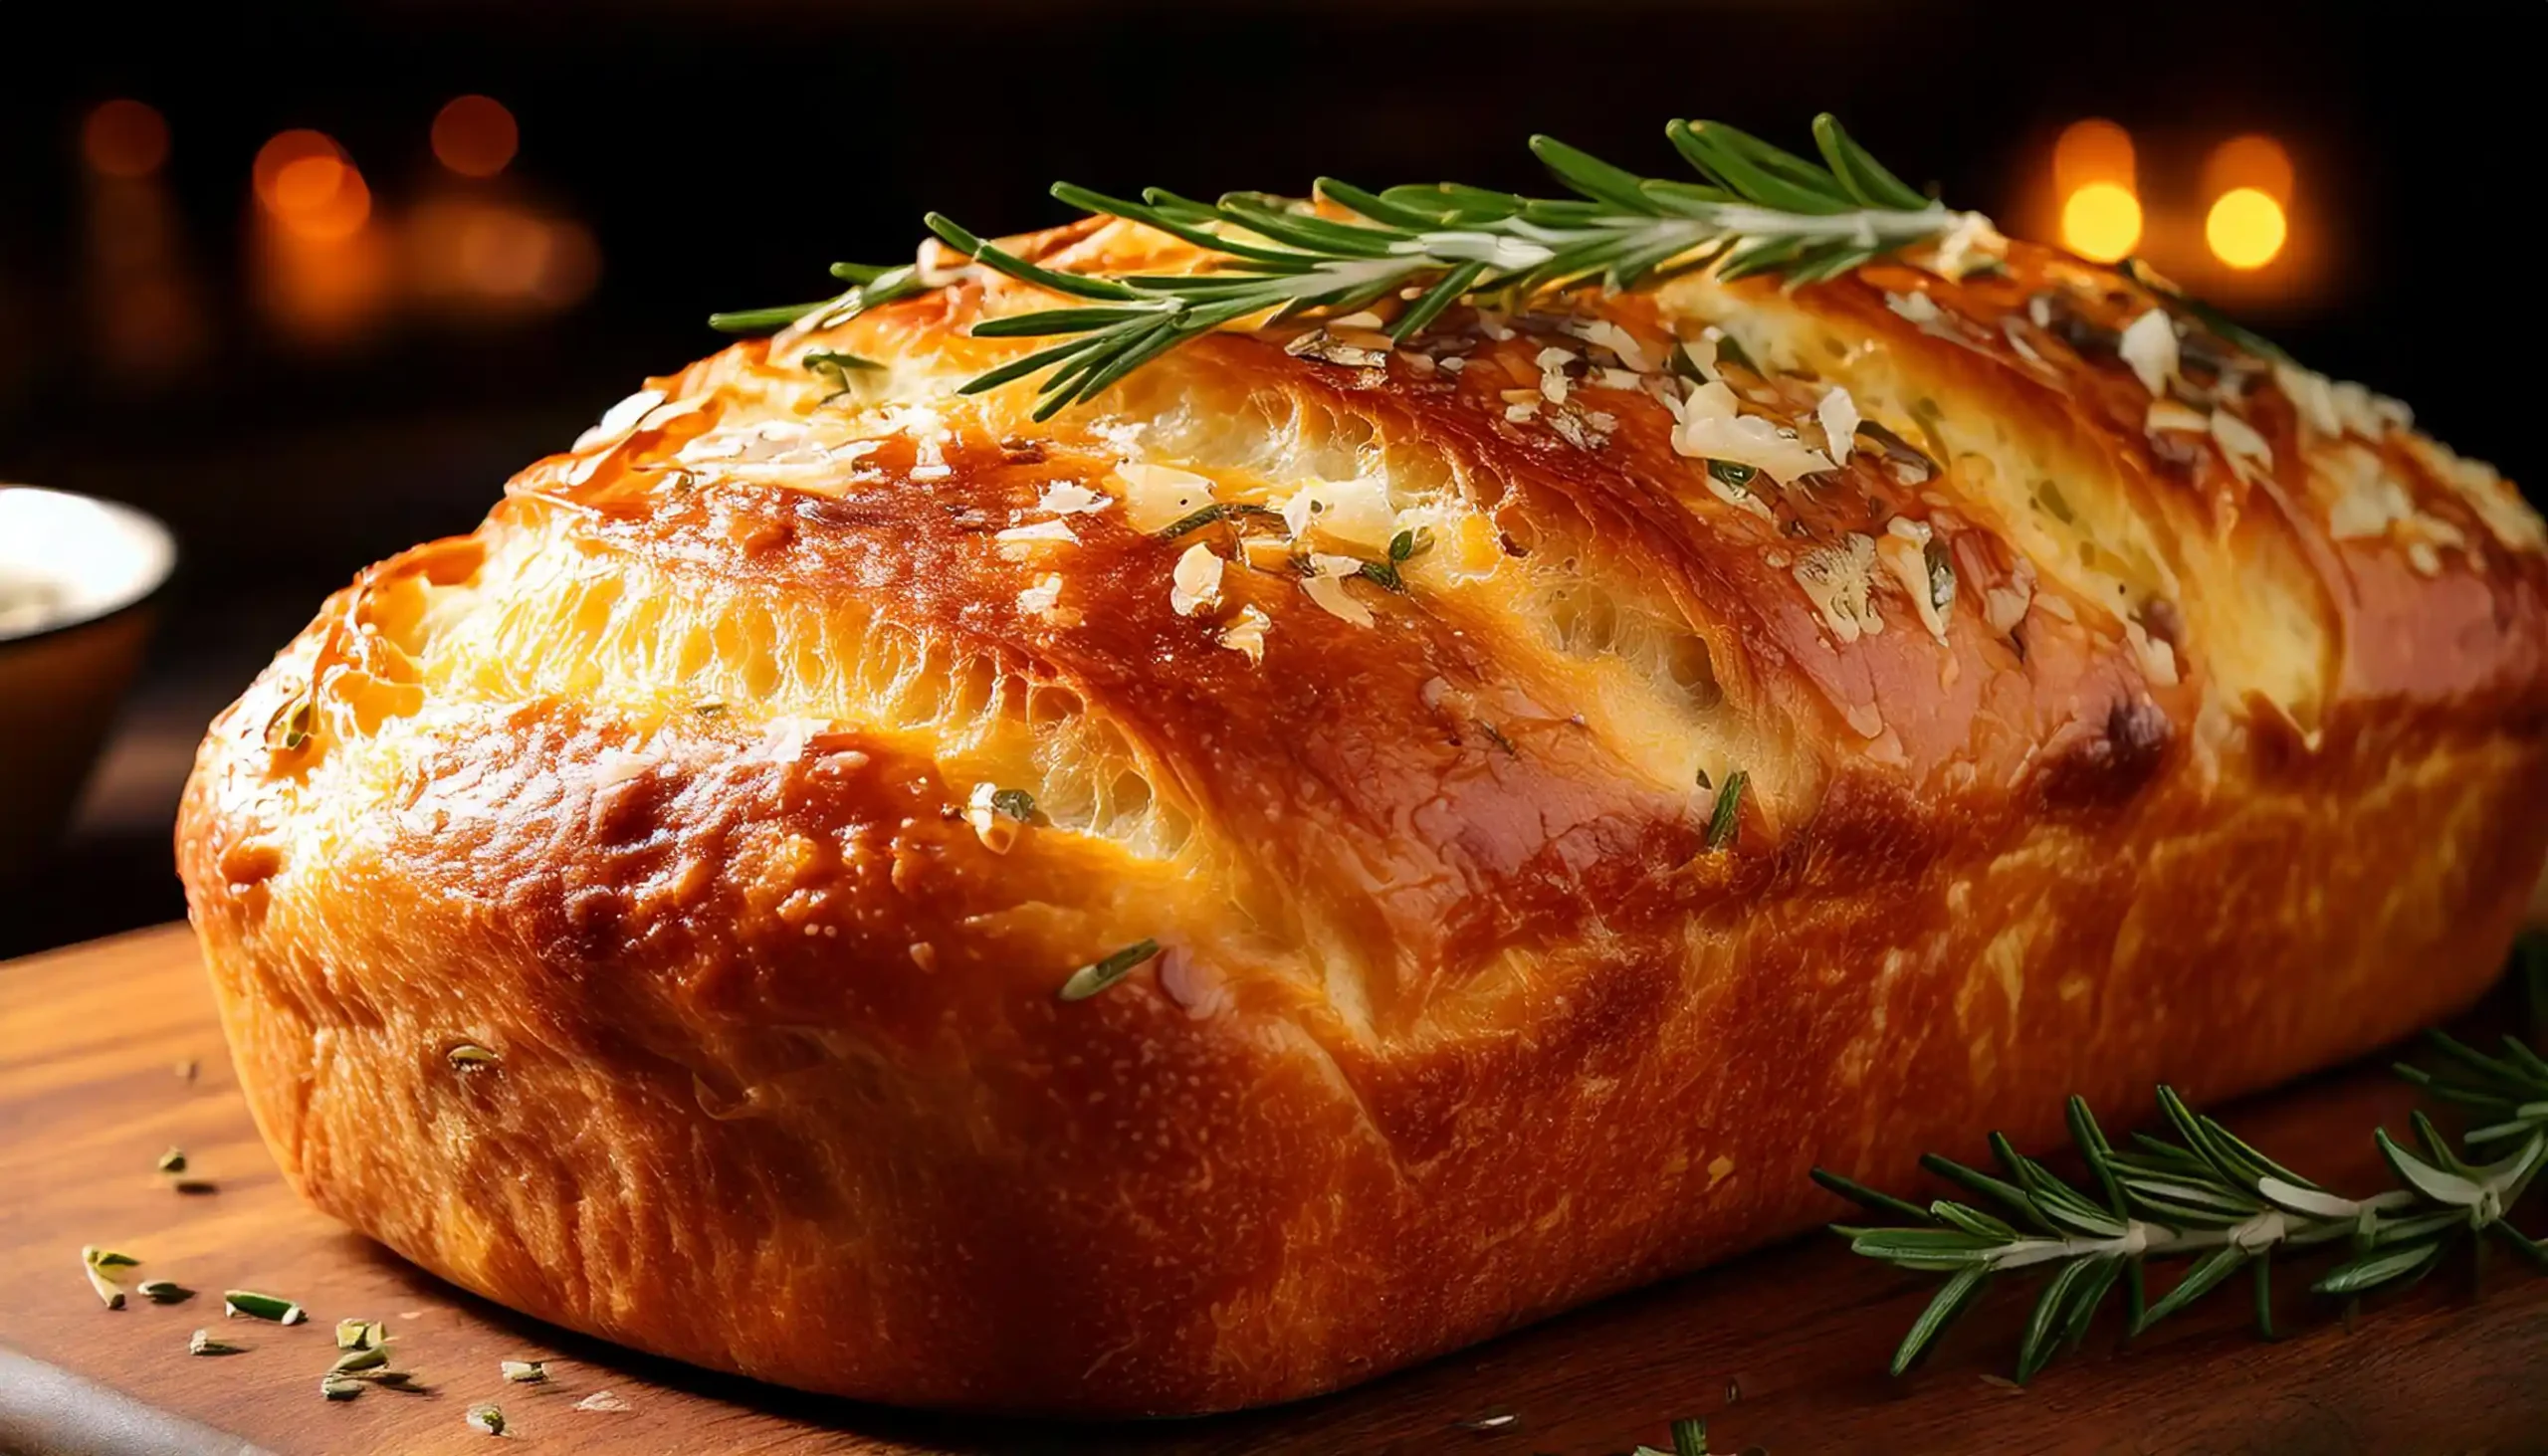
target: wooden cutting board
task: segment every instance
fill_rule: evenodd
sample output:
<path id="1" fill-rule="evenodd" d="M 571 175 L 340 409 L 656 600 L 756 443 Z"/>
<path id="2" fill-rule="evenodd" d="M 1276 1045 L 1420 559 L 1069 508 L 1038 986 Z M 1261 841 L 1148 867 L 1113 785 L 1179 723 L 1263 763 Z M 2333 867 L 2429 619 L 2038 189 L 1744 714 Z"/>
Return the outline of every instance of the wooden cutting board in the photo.
<path id="1" fill-rule="evenodd" d="M 2160 1451 L 2548 1452 L 2548 1279 L 2500 1259 L 2473 1276 L 2465 1263 L 2362 1312 L 2351 1331 L 2287 1276 L 2278 1343 L 2251 1337 L 2243 1295 L 2222 1295 L 2124 1351 L 2112 1310 L 2087 1345 L 2021 1391 L 2004 1379 L 2031 1291 L 2005 1290 L 1957 1329 L 1932 1364 L 1905 1381 L 1884 1374 L 1888 1352 L 1931 1289 L 1816 1237 L 1570 1315 L 1365 1387 L 1288 1407 L 1201 1420 L 1091 1427 L 920 1415 L 797 1394 L 642 1356 L 518 1317 L 439 1282 L 299 1203 L 260 1144 L 233 1077 L 189 934 L 175 926 L 0 966 L 0 1452 L 485 1452 L 491 1439 L 464 1422 L 472 1402 L 501 1402 L 513 1442 L 558 1452 L 1101 1452 L 1147 1455 L 1379 1452 L 1591 1456 L 1665 1441 L 1671 1417 L 1705 1416 L 1716 1452 Z M 2411 1092 L 2377 1062 L 2231 1109 L 2230 1125 L 2339 1190 L 2379 1186 L 2371 1128 L 2403 1130 Z M 325 1403 L 318 1390 L 338 1317 L 383 1319 L 426 1390 Z M 106 1310 L 81 1277 L 78 1250 L 94 1242 L 143 1258 L 133 1278 L 168 1277 L 203 1292 L 188 1304 Z M 294 1329 L 220 1317 L 224 1287 L 266 1290 L 304 1303 L 312 1323 Z M 180 1195 L 153 1168 L 177 1144 L 218 1191 Z M 185 1343 L 198 1326 L 249 1349 L 229 1358 L 189 1357 Z M 505 1385 L 499 1360 L 546 1358 L 547 1386 Z M 600 1390 L 626 1409 L 581 1409 Z"/>

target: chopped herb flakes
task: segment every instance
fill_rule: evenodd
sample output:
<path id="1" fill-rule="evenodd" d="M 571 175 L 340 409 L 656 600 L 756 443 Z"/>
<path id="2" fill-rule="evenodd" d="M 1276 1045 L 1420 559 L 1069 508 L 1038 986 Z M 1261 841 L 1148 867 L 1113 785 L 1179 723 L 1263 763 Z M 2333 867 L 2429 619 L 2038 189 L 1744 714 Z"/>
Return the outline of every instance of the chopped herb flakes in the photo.
<path id="1" fill-rule="evenodd" d="M 1718 791 L 1706 833 L 1706 847 L 1711 852 L 1724 850 L 1734 842 L 1739 831 L 1741 802 L 1748 787 L 1749 777 L 1748 770 L 1738 769 L 1728 774 L 1723 787 Z"/>
<path id="2" fill-rule="evenodd" d="M 353 1399 L 361 1393 L 362 1385 L 358 1381 L 338 1375 L 322 1376 L 319 1386 L 323 1398 L 329 1401 L 344 1401 Z"/>
<path id="3" fill-rule="evenodd" d="M 1037 812 L 1034 798 L 1027 790 L 1015 788 L 1005 788 L 994 791 L 989 797 L 989 805 L 997 813 L 1021 823 L 1031 822 Z"/>
<path id="4" fill-rule="evenodd" d="M 827 350 L 813 350 L 802 355 L 802 360 L 808 367 L 844 370 L 882 370 L 885 366 L 878 361 L 846 352 Z"/>
<path id="5" fill-rule="evenodd" d="M 297 1304 L 265 1294 L 243 1290 L 225 1291 L 225 1315 L 231 1318 L 245 1317 L 274 1322 L 288 1326 L 306 1323 L 308 1314 Z"/>
<path id="6" fill-rule="evenodd" d="M 1927 575 L 1931 604 L 1940 613 L 1946 612 L 1952 605 L 1956 597 L 1957 579 L 1949 548 L 1944 540 L 1933 538 L 1924 545 L 1923 554 Z"/>
<path id="7" fill-rule="evenodd" d="M 1713 479 L 1734 490 L 1748 492 L 1759 473 L 1757 467 L 1729 460 L 1712 459 L 1707 462 L 1708 472 Z"/>
<path id="8" fill-rule="evenodd" d="M 166 1279 L 153 1279 L 139 1282 L 135 1291 L 154 1304 L 174 1304 L 181 1303 L 194 1297 L 195 1291 Z"/>
<path id="9" fill-rule="evenodd" d="M 1224 518 L 1228 510 L 1223 504 L 1215 503 L 1201 508 L 1179 518 L 1156 533 L 1162 538 L 1173 539 Z"/>
<path id="10" fill-rule="evenodd" d="M 1248 517 L 1269 517 L 1279 519 L 1281 514 L 1262 506 L 1244 503 L 1212 503 L 1177 519 L 1155 533 L 1161 539 L 1174 539 L 1216 521 L 1235 521 Z"/>
<path id="11" fill-rule="evenodd" d="M 454 1069 L 465 1072 L 498 1064 L 500 1059 L 496 1052 L 475 1043 L 464 1042 L 453 1047 L 446 1053 L 446 1059 Z"/>
<path id="12" fill-rule="evenodd" d="M 1494 725 L 1484 720 L 1473 720 L 1474 725 L 1493 745 L 1509 756 L 1519 757 L 1518 746 Z"/>
<path id="13" fill-rule="evenodd" d="M 387 1343 L 381 1323 L 350 1318 L 337 1321 L 334 1331 L 336 1348 L 341 1351 L 354 1351 L 380 1348 Z"/>
<path id="14" fill-rule="evenodd" d="M 465 1420 L 470 1427 L 488 1434 L 500 1436 L 506 1433 L 507 1422 L 504 1412 L 496 1405 L 483 1403 L 469 1407 Z"/>
<path id="15" fill-rule="evenodd" d="M 159 1157 L 155 1167 L 161 1173 L 180 1173 L 187 1169 L 187 1157 L 182 1149 L 172 1146 Z"/>
<path id="16" fill-rule="evenodd" d="M 125 1306 L 124 1290 L 109 1276 L 107 1271 L 135 1267 L 141 1262 L 129 1255 L 90 1245 L 82 1247 L 81 1254 L 84 1273 L 93 1290 L 108 1310 L 122 1310 Z"/>
<path id="17" fill-rule="evenodd" d="M 1121 980 L 1140 964 L 1158 955 L 1163 947 L 1154 939 L 1146 938 L 1118 950 L 1100 960 L 1080 968 L 1065 981 L 1058 994 L 1063 1001 L 1079 1001 L 1098 994 Z"/>
<path id="18" fill-rule="evenodd" d="M 344 1350 L 329 1367 L 330 1375 L 341 1375 L 377 1368 L 387 1364 L 389 1352 L 382 1346 L 369 1346 Z"/>
<path id="19" fill-rule="evenodd" d="M 544 1383 L 549 1379 L 543 1361 L 534 1360 L 529 1361 L 507 1359 L 500 1362 L 500 1370 L 504 1380 L 515 1383 Z"/>
<path id="20" fill-rule="evenodd" d="M 265 740 L 269 747 L 280 747 L 285 752 L 296 752 L 311 739 L 311 702 L 307 699 L 297 699 L 265 725 Z"/>
<path id="21" fill-rule="evenodd" d="M 193 1331 L 188 1344 L 188 1353 L 198 1356 L 217 1356 L 242 1352 L 243 1348 L 211 1338 L 207 1329 L 198 1329 Z"/>

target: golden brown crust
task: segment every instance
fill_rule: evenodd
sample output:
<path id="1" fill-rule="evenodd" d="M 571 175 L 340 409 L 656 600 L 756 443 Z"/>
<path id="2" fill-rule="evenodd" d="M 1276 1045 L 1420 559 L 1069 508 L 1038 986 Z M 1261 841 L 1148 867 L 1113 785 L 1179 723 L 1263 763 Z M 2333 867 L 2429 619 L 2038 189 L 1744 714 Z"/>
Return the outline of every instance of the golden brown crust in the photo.
<path id="1" fill-rule="evenodd" d="M 1462 312 L 1392 353 L 1345 322 L 1202 340 L 1044 427 L 1011 390 L 959 401 L 951 386 L 1002 353 L 964 327 L 1034 297 L 978 277 L 847 323 L 704 360 L 518 480 L 482 530 L 372 567 L 214 726 L 181 817 L 180 863 L 251 1100 L 286 1168 L 320 1205 L 449 1278 L 541 1317 L 706 1364 L 874 1399 L 1096 1414 L 1208 1410 L 1324 1390 L 1824 1217 L 1809 1164 L 1897 1183 L 1913 1149 L 2055 1137 L 2064 1092 L 2120 1107 L 2160 1078 L 2215 1099 L 2360 1052 L 2464 1003 L 2491 974 L 2547 847 L 2548 615 L 2538 523 L 2497 479 L 2412 434 L 2385 402 L 2176 325 L 2176 368 L 2154 393 L 2118 342 L 2159 301 L 2130 281 L 2017 246 L 1998 276 L 1955 282 L 1900 264 L 1793 292 L 1699 281 L 1516 319 Z M 1078 227 L 1037 243 L 1055 265 L 1193 262 L 1136 229 Z M 1055 997 L 1070 970 L 1147 937 L 1165 952 L 1090 1000 Z M 1675 337 L 1707 353 L 1742 436 L 1663 364 Z M 887 359 L 873 379 L 806 370 L 809 346 Z M 1713 789 L 1739 767 L 1751 786 L 1712 849 Z M 1029 823 L 984 807 L 993 786 L 1033 790 Z M 1202 499 L 1225 518 L 1166 538 L 1159 526 Z M 1770 468 L 1710 475 L 1729 449 Z"/>

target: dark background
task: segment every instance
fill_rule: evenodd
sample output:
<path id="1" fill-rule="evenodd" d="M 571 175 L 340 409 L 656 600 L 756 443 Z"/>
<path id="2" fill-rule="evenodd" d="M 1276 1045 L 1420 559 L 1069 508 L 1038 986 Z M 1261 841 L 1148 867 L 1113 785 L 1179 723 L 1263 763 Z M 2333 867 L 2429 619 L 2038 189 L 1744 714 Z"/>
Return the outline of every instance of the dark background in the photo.
<path id="1" fill-rule="evenodd" d="M 2278 136 L 2297 161 L 2292 265 L 2243 281 L 2203 276 L 2201 250 L 2152 233 L 2144 250 L 2323 369 L 2410 399 L 2436 434 L 2524 478 L 2537 417 L 2539 296 L 2526 235 L 2540 4 L 2017 6 L 1842 0 L 1780 4 L 1053 4 L 923 8 L 811 3 L 416 3 L 263 8 L 255 20 L 157 7 L 47 6 L 39 41 L 13 7 L 0 95 L 0 478 L 129 500 L 172 523 L 185 556 L 155 646 L 69 841 L 34 877 L 0 887 L 0 955 L 180 915 L 165 842 L 177 786 L 203 724 L 356 567 L 420 538 L 469 529 L 515 468 L 567 442 L 615 398 L 719 343 L 699 322 L 710 310 L 820 297 L 827 261 L 906 258 L 933 206 L 990 234 L 1064 220 L 1042 189 L 1056 176 L 1114 191 L 1301 190 L 1321 171 L 1375 184 L 1443 178 L 1537 188 L 1524 137 L 1543 129 L 1651 173 L 1676 168 L 1660 129 L 1670 116 L 1717 116 L 1797 146 L 1813 111 L 1830 107 L 1899 171 L 2029 236 L 2049 237 L 2049 147 L 2064 123 L 2105 114 L 2133 130 L 2150 208 L 2201 211 L 2196 177 L 2212 144 L 2245 130 Z M 363 171 L 379 229 L 452 186 L 425 142 L 435 110 L 463 92 L 496 96 L 520 118 L 521 153 L 481 195 L 586 228 L 601 261 L 595 286 L 572 307 L 487 318 L 442 302 L 413 303 L 330 341 L 299 338 L 257 303 L 248 169 L 264 139 L 290 126 L 325 130 Z M 167 116 L 174 145 L 156 177 L 193 319 L 166 350 L 105 345 L 113 231 L 81 160 L 81 118 L 109 97 L 142 99 Z"/>

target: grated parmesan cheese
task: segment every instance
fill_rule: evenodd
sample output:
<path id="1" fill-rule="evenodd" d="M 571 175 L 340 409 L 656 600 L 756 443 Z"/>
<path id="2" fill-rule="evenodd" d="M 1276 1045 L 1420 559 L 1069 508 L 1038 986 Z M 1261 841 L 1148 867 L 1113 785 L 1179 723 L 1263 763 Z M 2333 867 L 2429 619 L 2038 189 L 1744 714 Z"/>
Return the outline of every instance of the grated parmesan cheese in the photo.
<path id="1" fill-rule="evenodd" d="M 1378 476 L 1302 483 L 1278 507 L 1290 535 L 1296 539 L 1314 538 L 1334 544 L 1381 554 L 1395 529 L 1395 514 L 1389 502 L 1385 480 Z"/>
<path id="2" fill-rule="evenodd" d="M 1023 613 L 1040 616 L 1050 614 L 1057 605 L 1064 582 L 1062 575 L 1049 573 L 1040 577 L 1033 585 L 1019 591 L 1016 598 L 1017 607 Z"/>
<path id="3" fill-rule="evenodd" d="M 2411 434 L 2407 441 L 2410 453 L 2453 491 L 2501 543 L 2510 549 L 2537 551 L 2548 548 L 2548 528 L 2511 484 L 2487 463 L 2459 456 L 2442 443 Z"/>
<path id="4" fill-rule="evenodd" d="M 2269 443 L 2243 420 L 2223 408 L 2215 407 L 2210 420 L 2211 434 L 2227 460 L 2242 478 L 2251 478 L 2250 471 L 2271 472 L 2272 456 Z"/>
<path id="5" fill-rule="evenodd" d="M 1540 393 L 1550 404 L 1562 404 L 1566 402 L 1571 382 L 1565 371 L 1567 366 L 1577 361 L 1577 355 L 1566 349 L 1552 345 L 1541 349 L 1533 361 L 1541 371 L 1539 386 Z"/>
<path id="6" fill-rule="evenodd" d="M 1226 628 L 1219 634 L 1218 641 L 1222 647 L 1244 653 L 1252 664 L 1262 664 L 1265 632 L 1270 625 L 1270 618 L 1257 606 L 1251 604 L 1243 607 Z"/>
<path id="7" fill-rule="evenodd" d="M 2173 647 L 2165 640 L 2151 637 L 2140 622 L 2127 618 L 2124 623 L 2125 635 L 2141 666 L 2146 679 L 2154 686 L 2171 687 L 2178 685 L 2181 679 Z"/>
<path id="8" fill-rule="evenodd" d="M 1837 545 L 1818 548 L 1805 554 L 1794 567 L 1791 573 L 1814 604 L 1835 638 L 1842 644 L 1854 643 L 1859 637 L 1877 635 L 1882 631 L 1883 621 L 1872 600 L 1872 569 L 1876 561 L 1876 543 L 1863 533 L 1851 532 Z"/>
<path id="9" fill-rule="evenodd" d="M 1170 602 L 1172 610 L 1179 616 L 1190 616 L 1219 603 L 1224 561 L 1203 542 L 1188 546 L 1179 556 L 1172 571 Z"/>
<path id="10" fill-rule="evenodd" d="M 1594 318 L 1574 323 L 1567 328 L 1569 332 L 1588 343 L 1610 351 L 1629 372 L 1640 374 L 1652 371 L 1654 364 L 1637 339 L 1623 327 L 1607 319 Z"/>
<path id="11" fill-rule="evenodd" d="M 1834 385 L 1826 392 L 1817 406 L 1816 418 L 1824 433 L 1827 451 L 1835 465 L 1845 465 L 1854 447 L 1854 438 L 1861 416 L 1845 387 Z"/>
<path id="12" fill-rule="evenodd" d="M 1214 483 L 1202 475 L 1171 467 L 1125 461 L 1113 473 L 1127 485 L 1124 499 L 1132 525 L 1141 532 L 1156 532 L 1211 503 Z"/>
<path id="13" fill-rule="evenodd" d="M 644 417 L 668 398 L 663 391 L 649 388 L 631 394 L 610 407 L 595 424 L 577 438 L 572 448 L 578 453 L 616 439 L 632 431 Z"/>
<path id="14" fill-rule="evenodd" d="M 1058 515 L 1085 514 L 1102 511 L 1113 503 L 1111 497 L 1091 490 L 1077 482 L 1063 481 L 1048 485 L 1038 500 L 1036 509 Z"/>
<path id="15" fill-rule="evenodd" d="M 2173 399 L 2163 397 L 2152 400 L 2145 418 L 2145 434 L 2156 434 L 2161 432 L 2208 433 L 2211 427 L 2210 419 L 2204 413 Z"/>
<path id="16" fill-rule="evenodd" d="M 1927 523 L 1898 516 L 1888 522 L 1885 536 L 1875 544 L 1875 552 L 1912 604 L 1916 615 L 1937 641 L 1945 642 L 1947 634 L 1947 618 L 1937 599 L 1940 590 L 1932 580 L 1926 550 L 1934 532 Z"/>
<path id="17" fill-rule="evenodd" d="M 2326 376 L 2286 360 L 2277 360 L 2274 365 L 2274 379 L 2304 424 L 2317 434 L 2330 439 L 2340 438 L 2344 432 L 2344 420 L 2336 405 L 2333 382 Z"/>
<path id="18" fill-rule="evenodd" d="M 994 797 L 998 791 L 997 784 L 985 781 L 976 784 L 967 801 L 964 816 L 985 848 L 996 854 L 1007 854 L 1021 833 L 1021 824 L 994 806 Z"/>
<path id="19" fill-rule="evenodd" d="M 1835 468 L 1828 457 L 1802 444 L 1793 434 L 1782 431 L 1765 418 L 1739 415 L 1735 396 L 1722 382 L 1695 385 L 1676 400 L 1667 400 L 1677 421 L 1670 437 L 1674 451 L 1686 457 L 1729 461 L 1755 467 L 1782 484 Z"/>
<path id="20" fill-rule="evenodd" d="M 2180 344 L 2173 321 L 2164 310 L 2155 307 L 2131 321 L 2121 333 L 2118 352 L 2153 396 L 2165 396 L 2170 382 L 2178 376 L 2181 364 Z"/>
<path id="21" fill-rule="evenodd" d="M 1062 544 L 1077 545 L 1079 540 L 1065 520 L 1056 519 L 1000 530 L 993 538 L 998 543 L 1003 555 L 1010 559 L 1023 559 L 1027 553 L 1044 550 Z"/>
<path id="22" fill-rule="evenodd" d="M 1312 573 L 1302 579 L 1302 587 L 1314 602 L 1335 616 L 1359 626 L 1371 627 L 1375 618 L 1368 608 L 1347 593 L 1345 579 L 1361 574 L 1362 561 L 1348 555 L 1314 554 L 1308 558 Z"/>
<path id="23" fill-rule="evenodd" d="M 1933 272 L 1951 281 L 1960 282 L 1974 272 L 2006 257 L 2007 239 L 1999 233 L 1990 218 L 1978 212 L 1964 212 L 1937 243 L 1926 266 Z"/>

